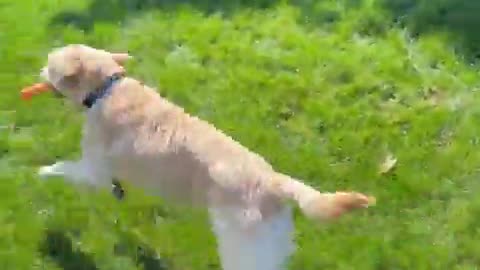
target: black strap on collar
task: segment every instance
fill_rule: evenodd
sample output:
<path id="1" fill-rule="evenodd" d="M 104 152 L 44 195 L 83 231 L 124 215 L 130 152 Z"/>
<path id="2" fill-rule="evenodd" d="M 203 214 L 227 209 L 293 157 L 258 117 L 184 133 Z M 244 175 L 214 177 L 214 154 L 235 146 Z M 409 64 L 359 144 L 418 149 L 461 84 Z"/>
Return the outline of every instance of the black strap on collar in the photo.
<path id="1" fill-rule="evenodd" d="M 113 84 L 123 78 L 122 74 L 117 73 L 108 77 L 104 84 L 99 88 L 95 91 L 89 93 L 83 101 L 83 105 L 88 108 L 91 108 L 96 102 L 98 100 L 104 97 L 110 93 L 112 88 Z"/>

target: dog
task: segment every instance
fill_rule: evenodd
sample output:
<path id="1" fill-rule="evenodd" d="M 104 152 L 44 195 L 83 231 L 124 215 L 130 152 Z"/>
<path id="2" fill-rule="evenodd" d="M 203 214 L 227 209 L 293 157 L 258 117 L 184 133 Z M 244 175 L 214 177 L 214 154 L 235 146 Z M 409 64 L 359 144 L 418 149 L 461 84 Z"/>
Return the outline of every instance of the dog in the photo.
<path id="1" fill-rule="evenodd" d="M 354 209 L 366 208 L 374 203 L 374 198 L 357 192 L 347 192 L 323 193 L 285 174 L 275 171 L 269 163 L 259 155 L 249 150 L 205 121 L 189 114 L 180 107 L 162 97 L 156 90 L 133 78 L 127 77 L 124 65 L 132 57 L 127 53 L 115 53 L 81 44 L 70 44 L 50 51 L 46 66 L 41 69 L 40 77 L 54 87 L 53 91 L 66 98 L 86 114 L 81 145 L 82 157 L 75 161 L 59 161 L 52 165 L 40 167 L 38 174 L 43 179 L 58 175 L 70 182 L 98 188 L 109 188 L 114 179 L 120 179 L 155 195 L 160 196 L 174 203 L 185 203 L 205 208 L 209 213 L 213 232 L 216 236 L 221 265 L 224 270 L 278 270 L 284 268 L 288 257 L 294 252 L 292 208 L 290 202 L 294 202 L 307 217 L 318 222 L 335 219 Z"/>

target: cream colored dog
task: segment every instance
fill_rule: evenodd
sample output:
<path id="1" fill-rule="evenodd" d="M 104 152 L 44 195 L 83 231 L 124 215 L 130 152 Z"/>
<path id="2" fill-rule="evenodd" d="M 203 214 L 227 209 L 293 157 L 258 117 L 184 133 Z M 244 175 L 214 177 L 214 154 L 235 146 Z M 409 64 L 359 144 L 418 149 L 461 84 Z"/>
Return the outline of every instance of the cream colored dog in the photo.
<path id="1" fill-rule="evenodd" d="M 335 218 L 353 209 L 366 207 L 373 202 L 373 198 L 353 192 L 321 193 L 297 180 L 276 171 L 263 158 L 247 149 L 208 123 L 188 114 L 181 108 L 161 97 L 155 90 L 132 78 L 126 77 L 122 65 L 131 57 L 124 53 L 112 53 L 83 45 L 69 45 L 55 50 L 49 54 L 47 66 L 42 69 L 41 76 L 51 84 L 57 92 L 73 101 L 77 105 L 87 106 L 82 145 L 82 158 L 77 161 L 64 161 L 40 168 L 39 173 L 41 177 L 60 176 L 75 183 L 86 183 L 96 187 L 111 187 L 112 178 L 121 179 L 155 194 L 171 200 L 206 207 L 211 215 L 213 230 L 217 237 L 222 267 L 226 270 L 277 270 L 282 268 L 287 258 L 293 251 L 292 234 L 293 228 L 291 210 L 286 201 L 295 201 L 305 215 L 315 220 L 325 220 Z"/>

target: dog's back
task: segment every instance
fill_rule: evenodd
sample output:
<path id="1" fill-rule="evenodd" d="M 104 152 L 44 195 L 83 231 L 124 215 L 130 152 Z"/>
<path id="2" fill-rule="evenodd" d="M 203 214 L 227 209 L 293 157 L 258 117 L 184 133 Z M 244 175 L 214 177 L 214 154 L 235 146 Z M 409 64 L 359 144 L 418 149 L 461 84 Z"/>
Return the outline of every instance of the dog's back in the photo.
<path id="1" fill-rule="evenodd" d="M 152 89 L 133 79 L 126 78 L 114 86 L 111 96 L 104 100 L 101 106 L 91 109 L 88 122 L 102 135 L 103 146 L 111 159 L 114 171 L 120 179 L 124 179 L 164 197 L 179 201 L 202 205 L 206 203 L 234 204 L 251 203 L 246 201 L 246 196 L 261 203 L 265 194 L 261 189 L 262 179 L 270 177 L 274 173 L 271 167 L 263 158 L 247 149 L 206 122 L 185 113 L 183 109 L 164 99 Z"/>

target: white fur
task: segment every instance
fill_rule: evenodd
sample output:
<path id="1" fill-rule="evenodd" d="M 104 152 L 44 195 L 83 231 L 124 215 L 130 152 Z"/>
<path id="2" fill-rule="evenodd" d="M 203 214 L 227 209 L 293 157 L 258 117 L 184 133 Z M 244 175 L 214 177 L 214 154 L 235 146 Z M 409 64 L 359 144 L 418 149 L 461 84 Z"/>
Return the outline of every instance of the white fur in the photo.
<path id="1" fill-rule="evenodd" d="M 266 220 L 263 220 L 254 224 L 245 224 L 242 215 L 246 212 L 242 209 L 236 208 L 211 208 L 210 212 L 213 230 L 217 237 L 217 242 L 222 263 L 224 270 L 277 270 L 284 269 L 288 258 L 294 250 L 293 237 L 293 223 L 291 209 L 286 206 L 282 211 Z"/>

